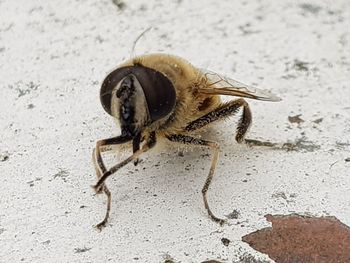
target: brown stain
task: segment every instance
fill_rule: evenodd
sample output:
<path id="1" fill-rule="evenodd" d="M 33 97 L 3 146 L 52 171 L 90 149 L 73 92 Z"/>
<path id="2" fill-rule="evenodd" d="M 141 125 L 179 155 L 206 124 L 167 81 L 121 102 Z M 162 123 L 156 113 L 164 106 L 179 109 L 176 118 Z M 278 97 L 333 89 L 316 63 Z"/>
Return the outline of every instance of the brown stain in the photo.
<path id="1" fill-rule="evenodd" d="M 242 237 L 242 240 L 258 251 L 268 254 L 270 258 L 274 260 L 278 263 L 294 263 L 298 262 L 309 263 L 313 262 L 318 263 L 331 263 L 336 262 L 340 263 L 350 262 L 350 228 L 334 217 L 310 217 L 293 214 L 291 215 L 265 215 L 266 219 L 272 223 L 272 227 L 268 227 L 254 232 Z"/>

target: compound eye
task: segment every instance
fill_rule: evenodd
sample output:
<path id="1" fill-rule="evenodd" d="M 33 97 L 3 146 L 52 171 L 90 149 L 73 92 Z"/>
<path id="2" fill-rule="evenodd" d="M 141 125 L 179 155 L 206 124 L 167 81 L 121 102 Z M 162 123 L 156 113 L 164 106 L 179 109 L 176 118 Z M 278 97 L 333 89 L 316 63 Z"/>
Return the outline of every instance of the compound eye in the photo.
<path id="1" fill-rule="evenodd" d="M 102 105 L 104 109 L 108 114 L 112 115 L 111 108 L 112 93 L 113 91 L 120 82 L 127 76 L 131 73 L 133 66 L 128 66 L 130 67 L 125 67 L 119 68 L 111 72 L 104 80 L 101 87 L 100 94 L 100 100 Z"/>
<path id="2" fill-rule="evenodd" d="M 133 74 L 135 75 L 141 86 L 145 95 L 146 100 L 151 120 L 154 121 L 158 120 L 168 115 L 173 109 L 175 105 L 176 99 L 176 94 L 175 89 L 171 81 L 163 74 L 153 69 L 141 66 L 135 66 L 133 70 Z"/>
<path id="3" fill-rule="evenodd" d="M 111 108 L 112 93 L 119 83 L 122 83 L 115 94 L 119 98 L 130 95 L 129 92 L 134 92 L 136 82 L 141 86 L 145 96 L 150 116 L 151 121 L 156 121 L 168 115 L 174 108 L 176 100 L 176 94 L 174 86 L 170 80 L 162 73 L 150 68 L 145 67 L 141 65 L 133 65 L 135 66 L 130 66 L 119 68 L 110 73 L 105 79 L 101 87 L 100 96 L 101 103 L 103 107 L 108 114 L 112 115 Z"/>

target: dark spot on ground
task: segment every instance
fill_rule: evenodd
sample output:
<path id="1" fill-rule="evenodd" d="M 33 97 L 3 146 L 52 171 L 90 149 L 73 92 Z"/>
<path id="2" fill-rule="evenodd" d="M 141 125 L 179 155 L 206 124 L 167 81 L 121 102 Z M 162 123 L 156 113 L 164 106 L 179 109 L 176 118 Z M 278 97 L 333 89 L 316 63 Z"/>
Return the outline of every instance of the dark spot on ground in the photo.
<path id="1" fill-rule="evenodd" d="M 192 164 L 191 166 L 191 164 L 187 164 L 185 167 L 186 172 L 187 171 L 190 171 L 191 169 Z"/>
<path id="2" fill-rule="evenodd" d="M 126 7 L 126 5 L 124 1 L 118 0 L 112 0 L 113 4 L 117 6 L 119 10 L 124 10 Z"/>
<path id="3" fill-rule="evenodd" d="M 349 147 L 350 145 L 350 143 L 348 142 L 336 142 L 336 147 L 340 149 L 344 149 Z"/>
<path id="4" fill-rule="evenodd" d="M 279 143 L 274 143 L 266 141 L 257 140 L 253 139 L 245 139 L 245 143 L 250 146 L 261 146 L 272 147 L 272 148 L 279 145 L 277 144 Z"/>
<path id="5" fill-rule="evenodd" d="M 35 107 L 34 104 L 33 105 L 32 103 L 28 105 L 27 108 L 28 109 L 33 109 Z"/>
<path id="6" fill-rule="evenodd" d="M 349 157 L 345 159 L 345 162 L 350 162 L 350 157 Z"/>
<path id="7" fill-rule="evenodd" d="M 327 10 L 327 13 L 332 16 L 335 15 L 340 15 L 341 13 L 341 11 L 337 10 Z"/>
<path id="8" fill-rule="evenodd" d="M 337 262 L 350 262 L 350 228 L 346 225 L 342 223 L 335 217 L 312 217 L 293 214 L 291 215 L 265 215 L 266 219 L 272 223 L 272 227 L 268 227 L 254 232 L 243 237 L 242 240 L 258 251 L 266 254 L 278 263 L 303 262 L 326 262 L 330 263 Z"/>
<path id="9" fill-rule="evenodd" d="M 313 122 L 317 124 L 321 123 L 323 120 L 323 118 L 319 118 L 313 121 Z"/>
<path id="10" fill-rule="evenodd" d="M 201 262 L 203 263 L 223 263 L 223 262 L 215 260 L 207 260 L 205 261 Z"/>
<path id="11" fill-rule="evenodd" d="M 88 251 L 92 249 L 93 248 L 88 248 L 84 247 L 82 248 L 76 248 L 74 249 L 75 253 L 83 253 Z"/>
<path id="12" fill-rule="evenodd" d="M 271 149 L 278 150 L 293 151 L 297 151 L 304 150 L 308 152 L 312 152 L 316 150 L 320 149 L 320 146 L 313 143 L 313 142 L 306 140 L 306 137 L 303 136 L 303 137 L 296 139 L 295 142 L 278 143 L 274 143 L 266 141 L 262 141 L 253 139 L 245 139 L 245 143 L 250 146 L 261 146 L 270 147 Z"/>
<path id="13" fill-rule="evenodd" d="M 95 40 L 99 43 L 103 43 L 105 40 L 99 35 L 95 37 Z"/>
<path id="14" fill-rule="evenodd" d="M 277 193 L 273 193 L 271 196 L 271 197 L 276 198 L 282 198 L 286 200 L 287 200 L 287 197 L 285 193 L 283 192 L 275 192 Z"/>
<path id="15" fill-rule="evenodd" d="M 238 219 L 239 215 L 240 217 L 240 212 L 238 210 L 234 209 L 232 212 L 227 215 L 224 215 L 229 219 Z"/>
<path id="16" fill-rule="evenodd" d="M 49 240 L 45 240 L 47 241 L 42 242 L 42 244 L 47 245 L 48 245 L 52 242 Z"/>
<path id="17" fill-rule="evenodd" d="M 0 161 L 3 162 L 8 160 L 9 159 L 9 155 L 6 151 L 5 153 L 0 154 Z"/>
<path id="18" fill-rule="evenodd" d="M 293 143 L 284 143 L 282 147 L 282 148 L 287 150 L 288 151 L 295 151 L 304 150 L 308 152 L 313 152 L 321 148 L 320 147 L 320 146 L 315 144 L 311 141 L 306 140 L 305 136 L 301 138 L 299 138 Z"/>
<path id="19" fill-rule="evenodd" d="M 31 93 L 33 91 L 37 90 L 39 86 L 39 84 L 35 84 L 35 83 L 31 81 L 32 82 L 30 82 L 26 84 L 25 83 L 25 87 L 16 87 L 16 89 L 18 93 L 18 98 Z M 12 88 L 11 84 L 10 87 L 11 88 Z M 19 82 L 18 84 L 20 84 Z"/>
<path id="20" fill-rule="evenodd" d="M 230 240 L 226 238 L 222 238 L 221 241 L 222 242 L 224 246 L 228 246 L 230 242 Z"/>
<path id="21" fill-rule="evenodd" d="M 0 49 L 0 53 L 5 51 L 5 47 L 1 47 Z"/>
<path id="22" fill-rule="evenodd" d="M 303 3 L 305 4 L 300 4 L 299 7 L 304 11 L 308 13 L 315 14 L 315 15 L 319 13 L 320 12 L 322 8 L 319 6 L 313 4 L 307 3 Z"/>
<path id="23" fill-rule="evenodd" d="M 175 261 L 169 254 L 165 254 L 164 257 L 165 260 L 164 263 L 175 263 Z"/>
<path id="24" fill-rule="evenodd" d="M 295 123 L 299 124 L 305 121 L 299 117 L 302 115 L 300 114 L 293 116 L 288 116 L 288 121 L 291 123 Z"/>
<path id="25" fill-rule="evenodd" d="M 10 23 L 10 24 L 2 29 L 0 29 L 0 33 L 1 31 L 4 32 L 9 31 L 14 25 L 14 23 Z"/>
<path id="26" fill-rule="evenodd" d="M 307 62 L 301 61 L 297 59 L 294 60 L 293 68 L 297 71 L 309 71 L 309 63 Z"/>
<path id="27" fill-rule="evenodd" d="M 263 260 L 257 259 L 253 256 L 251 254 L 245 253 L 245 254 L 239 257 L 239 261 L 235 261 L 232 263 L 270 263 L 270 261 Z"/>
<path id="28" fill-rule="evenodd" d="M 30 187 L 33 187 L 35 184 L 34 183 L 42 180 L 42 178 L 38 177 L 36 178 L 35 179 L 35 180 L 28 181 L 27 184 L 29 184 Z"/>
<path id="29" fill-rule="evenodd" d="M 55 174 L 53 176 L 54 179 L 59 178 L 60 178 L 65 182 L 67 182 L 67 177 L 69 176 L 69 172 L 67 170 L 60 168 L 59 167 L 59 171 Z"/>
<path id="30" fill-rule="evenodd" d="M 250 23 L 246 23 L 246 24 L 239 26 L 238 25 L 238 29 L 242 32 L 242 35 L 248 35 L 255 34 L 261 32 L 258 30 L 253 30 L 252 25 Z"/>
<path id="31" fill-rule="evenodd" d="M 255 18 L 256 20 L 260 21 L 264 20 L 264 16 L 260 15 L 256 15 Z"/>
<path id="32" fill-rule="evenodd" d="M 292 79 L 297 77 L 298 73 L 301 74 L 308 76 L 312 74 L 314 76 L 318 76 L 319 69 L 314 65 L 308 62 L 302 61 L 298 59 L 294 59 L 293 61 L 289 61 L 285 63 L 285 72 L 288 74 L 283 75 L 282 78 L 287 79 Z"/>
<path id="33" fill-rule="evenodd" d="M 143 12 L 147 11 L 148 7 L 147 9 L 147 5 L 143 4 L 141 4 L 139 8 L 139 11 Z"/>
<path id="34" fill-rule="evenodd" d="M 295 79 L 296 77 L 296 75 L 290 74 L 285 74 L 287 75 L 283 75 L 282 78 L 285 79 Z"/>
<path id="35" fill-rule="evenodd" d="M 0 228 L 0 235 L 6 231 L 6 229 L 4 228 Z"/>
<path id="36" fill-rule="evenodd" d="M 294 199 L 297 195 L 295 193 L 289 194 L 287 197 L 287 194 L 281 191 L 282 192 L 276 192 L 271 195 L 272 198 L 281 199 L 281 198 L 285 200 L 287 203 L 294 202 L 293 197 Z"/>

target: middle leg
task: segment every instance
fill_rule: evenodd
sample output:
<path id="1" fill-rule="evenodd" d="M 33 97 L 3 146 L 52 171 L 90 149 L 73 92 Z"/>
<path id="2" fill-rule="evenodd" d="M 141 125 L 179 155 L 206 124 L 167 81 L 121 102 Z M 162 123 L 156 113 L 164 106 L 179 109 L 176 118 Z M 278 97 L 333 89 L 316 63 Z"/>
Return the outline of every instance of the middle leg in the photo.
<path id="1" fill-rule="evenodd" d="M 186 126 L 185 130 L 189 132 L 199 129 L 213 122 L 218 120 L 222 120 L 233 115 L 237 113 L 240 108 L 243 108 L 243 112 L 238 124 L 237 128 L 236 141 L 240 143 L 243 141 L 247 131 L 251 124 L 252 119 L 252 115 L 248 103 L 242 98 L 221 104 L 219 107 L 205 115 L 193 121 Z"/>

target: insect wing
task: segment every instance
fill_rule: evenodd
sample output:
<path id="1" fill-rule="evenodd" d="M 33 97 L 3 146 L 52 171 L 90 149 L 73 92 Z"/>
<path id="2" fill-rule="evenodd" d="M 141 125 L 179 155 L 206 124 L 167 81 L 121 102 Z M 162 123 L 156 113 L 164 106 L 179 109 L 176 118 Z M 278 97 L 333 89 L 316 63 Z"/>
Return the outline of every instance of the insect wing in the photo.
<path id="1" fill-rule="evenodd" d="M 214 72 L 206 70 L 201 70 L 202 76 L 206 82 L 206 87 L 199 90 L 202 93 L 210 94 L 215 95 L 228 95 L 248 98 L 265 101 L 275 101 L 273 102 L 281 101 L 281 98 L 280 98 L 269 91 L 256 88 L 245 84 L 230 78 L 226 77 Z"/>

